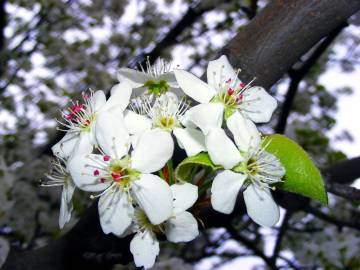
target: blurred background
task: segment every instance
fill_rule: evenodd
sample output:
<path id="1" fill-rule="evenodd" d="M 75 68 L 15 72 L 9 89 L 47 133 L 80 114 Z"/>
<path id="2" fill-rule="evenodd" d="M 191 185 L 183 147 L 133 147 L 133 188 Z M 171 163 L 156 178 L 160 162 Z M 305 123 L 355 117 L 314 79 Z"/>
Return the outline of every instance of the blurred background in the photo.
<path id="1" fill-rule="evenodd" d="M 216 52 L 269 2 L 265 0 L 221 1 L 203 1 L 87 0 L 1 0 L 0 5 L 0 266 L 5 259 L 10 247 L 21 249 L 32 249 L 44 246 L 50 241 L 59 237 L 72 227 L 91 202 L 85 194 L 77 192 L 74 199 L 74 214 L 71 222 L 61 232 L 58 227 L 59 203 L 61 189 L 39 188 L 39 181 L 49 169 L 50 148 L 59 138 L 55 119 L 60 117 L 59 111 L 83 91 L 90 88 L 107 90 L 117 82 L 116 72 L 119 67 L 129 66 L 134 67 L 148 55 L 154 60 L 160 57 L 172 62 L 173 67 L 178 66 L 199 75 L 203 74 L 209 60 L 215 59 Z M 283 211 L 282 219 L 274 229 L 258 228 L 245 214 L 233 221 L 230 228 L 204 230 L 196 240 L 186 245 L 163 244 L 156 268 L 160 269 L 250 269 L 265 269 L 269 267 L 263 257 L 271 257 L 284 223 L 286 227 L 277 248 L 279 269 L 360 269 L 360 226 L 332 222 L 318 214 L 320 205 L 312 201 L 311 207 L 315 212 L 296 212 L 290 215 Z M 264 132 L 282 132 L 299 142 L 310 154 L 320 168 L 326 168 L 339 161 L 358 156 L 360 152 L 360 47 L 360 14 L 351 17 L 348 26 L 342 29 L 305 76 L 296 85 L 296 95 L 288 117 L 281 123 L 281 109 L 276 110 L 271 122 L 261 127 Z M 359 201 L 350 201 L 330 194 L 330 206 L 320 212 L 337 220 L 360 219 Z M 279 108 L 286 99 L 289 88 L 295 86 L 290 72 L 268 91 L 279 100 Z M 311 51 L 293 67 L 301 66 L 311 55 Z M 127 269 L 131 268 L 116 265 L 114 269 Z"/>

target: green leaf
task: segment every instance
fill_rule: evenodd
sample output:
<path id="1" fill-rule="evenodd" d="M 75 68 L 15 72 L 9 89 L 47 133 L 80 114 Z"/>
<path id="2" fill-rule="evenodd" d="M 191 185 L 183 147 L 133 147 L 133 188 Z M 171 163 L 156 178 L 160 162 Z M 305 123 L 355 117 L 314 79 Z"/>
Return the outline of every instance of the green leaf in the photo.
<path id="1" fill-rule="evenodd" d="M 278 185 L 279 188 L 306 196 L 319 201 L 325 205 L 328 203 L 328 199 L 323 180 L 319 170 L 317 168 L 309 156 L 300 145 L 283 135 L 275 134 L 265 138 L 264 145 L 268 144 L 266 151 L 275 155 L 281 162 L 285 168 L 286 172 L 284 178 L 284 182 Z"/>
<path id="2" fill-rule="evenodd" d="M 209 155 L 206 153 L 199 153 L 198 155 L 192 156 L 185 159 L 178 165 L 175 171 L 175 176 L 178 180 L 187 182 L 192 181 L 193 175 L 194 177 L 194 172 L 199 166 L 206 167 L 207 167 L 214 171 L 217 170 L 221 169 L 222 167 L 218 165 L 215 165 L 210 159 Z"/>

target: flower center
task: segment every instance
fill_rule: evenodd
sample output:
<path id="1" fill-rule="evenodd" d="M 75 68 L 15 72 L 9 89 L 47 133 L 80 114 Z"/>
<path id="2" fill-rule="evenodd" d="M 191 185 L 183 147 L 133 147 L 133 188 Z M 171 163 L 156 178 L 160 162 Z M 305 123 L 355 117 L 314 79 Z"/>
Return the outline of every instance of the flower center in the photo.
<path id="1" fill-rule="evenodd" d="M 164 231 L 163 224 L 155 225 L 152 224 L 143 210 L 139 209 L 136 209 L 134 215 L 136 225 L 140 228 L 138 229 L 142 231 L 146 230 L 151 231 L 155 233 L 163 233 Z"/>
<path id="2" fill-rule="evenodd" d="M 66 128 L 58 130 L 66 131 L 76 131 L 81 132 L 83 131 L 90 132 L 91 128 L 91 124 L 94 122 L 96 117 L 92 101 L 93 92 L 90 90 L 90 95 L 83 93 L 82 97 L 83 99 L 83 103 L 76 102 L 72 102 L 72 105 L 64 112 L 62 114 L 64 122 L 57 121 Z"/>
<path id="3" fill-rule="evenodd" d="M 247 162 L 246 166 L 247 168 L 248 174 L 251 176 L 256 176 L 258 174 L 259 168 L 258 168 L 256 160 L 252 158 L 250 158 Z"/>
<path id="4" fill-rule="evenodd" d="M 166 131 L 170 132 L 177 127 L 181 127 L 180 119 L 181 119 L 189 107 L 189 101 L 184 97 L 179 100 L 175 94 L 171 93 L 166 93 L 168 94 L 157 96 L 154 101 L 149 97 L 142 97 L 136 100 L 131 106 L 133 111 L 146 116 L 151 119 L 153 128 L 160 128 Z"/>
<path id="5" fill-rule="evenodd" d="M 44 175 L 47 177 L 47 181 L 41 181 L 41 186 L 49 187 L 50 186 L 68 186 L 71 179 L 70 173 L 66 168 L 66 161 L 58 158 L 51 161 L 51 166 L 52 168 L 50 173 Z"/>
<path id="6" fill-rule="evenodd" d="M 146 82 L 145 81 L 144 85 L 148 90 L 148 94 L 160 95 L 165 93 L 169 91 L 170 87 L 166 80 L 161 80 L 157 82 L 150 80 Z"/>
<path id="7" fill-rule="evenodd" d="M 131 182 L 138 179 L 140 175 L 140 173 L 130 167 L 130 156 L 127 156 L 122 159 L 112 159 L 108 156 L 104 154 L 103 159 L 105 163 L 103 168 L 95 168 L 93 171 L 93 175 L 99 178 L 100 182 L 104 183 L 109 181 L 113 183 L 113 184 L 117 184 L 123 188 L 130 189 L 131 185 Z"/>
<path id="8" fill-rule="evenodd" d="M 258 149 L 257 151 L 234 167 L 232 170 L 237 173 L 242 173 L 247 175 L 247 178 L 245 182 L 245 185 L 253 184 L 260 188 L 272 188 L 272 185 L 280 182 L 285 173 L 285 169 L 277 158 L 273 155 L 263 150 L 267 147 L 263 147 Z"/>
<path id="9" fill-rule="evenodd" d="M 179 125 L 178 120 L 171 116 L 163 116 L 157 121 L 155 121 L 154 126 L 154 127 L 158 127 L 164 130 L 168 131 L 172 131 L 175 127 Z"/>
<path id="10" fill-rule="evenodd" d="M 109 172 L 109 178 L 111 177 L 110 181 L 111 180 L 115 182 L 124 187 L 125 186 L 129 186 L 131 182 L 139 178 L 140 173 L 130 167 L 130 158 L 131 157 L 127 156 L 126 157 L 120 160 L 116 159 L 114 159 L 110 161 Z"/>

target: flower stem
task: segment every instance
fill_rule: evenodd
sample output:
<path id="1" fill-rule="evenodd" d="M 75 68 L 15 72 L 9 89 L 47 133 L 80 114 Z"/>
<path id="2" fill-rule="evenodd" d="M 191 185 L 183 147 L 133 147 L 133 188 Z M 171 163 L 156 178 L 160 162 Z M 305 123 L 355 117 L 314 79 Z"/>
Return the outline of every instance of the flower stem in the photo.
<path id="1" fill-rule="evenodd" d="M 174 172 L 172 159 L 170 159 L 167 163 L 166 165 L 168 173 L 169 184 L 171 185 L 176 183 L 176 180 L 174 176 Z"/>

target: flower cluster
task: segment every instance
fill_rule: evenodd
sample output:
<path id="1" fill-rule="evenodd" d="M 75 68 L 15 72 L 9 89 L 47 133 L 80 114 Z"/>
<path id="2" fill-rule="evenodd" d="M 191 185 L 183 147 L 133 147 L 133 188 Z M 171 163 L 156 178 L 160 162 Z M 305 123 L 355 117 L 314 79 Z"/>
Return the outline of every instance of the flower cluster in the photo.
<path id="1" fill-rule="evenodd" d="M 170 71 L 169 65 L 163 62 L 156 66 L 147 65 L 146 72 L 123 68 L 118 71 L 119 83 L 111 89 L 111 94 L 107 101 L 103 91 L 84 93 L 81 102 L 73 102 L 63 115 L 61 123 L 66 134 L 52 149 L 57 159 L 53 174 L 48 175 L 46 186 L 61 185 L 63 189 L 61 204 L 60 227 L 69 221 L 72 209 L 71 200 L 75 187 L 91 193 L 90 198 L 97 198 L 100 223 L 104 233 L 112 233 L 120 237 L 135 233 L 130 245 L 136 266 L 152 267 L 159 252 L 157 236 L 163 235 L 172 243 L 192 241 L 198 234 L 198 222 L 189 209 L 198 201 L 198 185 L 181 181 L 174 176 L 172 161 L 175 144 L 184 150 L 189 158 L 204 152 L 219 169 L 211 185 L 211 205 L 217 211 L 228 214 L 232 212 L 239 192 L 243 194 L 249 216 L 257 223 L 263 226 L 272 226 L 279 220 L 279 208 L 273 199 L 270 191 L 281 179 L 285 172 L 278 158 L 266 151 L 267 146 L 254 123 L 268 122 L 278 103 L 262 88 L 241 82 L 238 77 L 238 71 L 234 70 L 225 56 L 210 62 L 207 69 L 207 84 L 186 70 L 177 69 Z"/>

